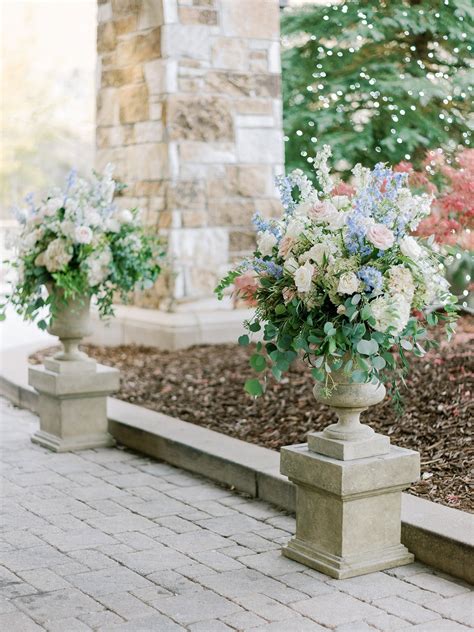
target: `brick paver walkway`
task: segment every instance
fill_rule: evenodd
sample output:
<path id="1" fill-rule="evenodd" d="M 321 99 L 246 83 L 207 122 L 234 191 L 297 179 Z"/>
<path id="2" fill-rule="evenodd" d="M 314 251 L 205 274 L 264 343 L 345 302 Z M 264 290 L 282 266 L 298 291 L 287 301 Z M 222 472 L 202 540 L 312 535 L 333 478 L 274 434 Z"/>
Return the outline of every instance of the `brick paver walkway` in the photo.
<path id="1" fill-rule="evenodd" d="M 121 449 L 105 449 L 69 454 L 53 454 L 30 443 L 29 437 L 37 425 L 37 417 L 0 399 L 0 411 L 2 516 L 0 526 L 0 629 L 9 632 L 51 631 L 170 632 L 185 630 L 196 632 L 221 632 L 237 630 L 276 632 L 305 632 L 332 629 L 342 632 L 421 630 L 429 632 L 469 631 L 473 612 L 472 594 L 467 586 L 419 564 L 339 582 L 282 557 L 279 550 L 294 529 L 294 519 L 268 505 L 233 493 L 201 478 Z"/>

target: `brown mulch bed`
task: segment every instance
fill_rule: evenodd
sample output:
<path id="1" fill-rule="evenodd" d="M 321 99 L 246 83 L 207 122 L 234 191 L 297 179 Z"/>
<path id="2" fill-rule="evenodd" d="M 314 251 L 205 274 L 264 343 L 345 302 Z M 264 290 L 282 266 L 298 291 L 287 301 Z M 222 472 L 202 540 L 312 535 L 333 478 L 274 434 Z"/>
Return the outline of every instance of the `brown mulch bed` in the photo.
<path id="1" fill-rule="evenodd" d="M 308 431 L 321 430 L 334 420 L 327 408 L 317 403 L 312 394 L 312 379 L 303 365 L 294 368 L 282 383 L 271 381 L 264 396 L 254 401 L 242 389 L 246 378 L 254 375 L 248 364 L 251 349 L 230 344 L 211 346 L 204 345 L 173 352 L 159 351 L 153 348 L 131 345 L 115 347 L 86 346 L 87 352 L 101 363 L 119 368 L 122 372 L 122 383 L 118 398 L 254 443 L 276 450 L 285 445 L 304 442 Z M 474 390 L 474 318 L 462 317 L 454 340 L 424 357 L 413 359 L 408 390 L 404 390 L 405 411 L 402 417 L 397 418 L 387 397 L 383 403 L 364 413 L 363 420 L 377 431 L 389 435 L 393 444 L 417 450 L 421 453 L 422 479 L 410 488 L 411 493 L 430 500 L 468 511 L 474 511 L 474 505 L 469 485 L 469 469 L 472 465 L 473 451 L 470 442 L 472 427 L 472 405 Z M 46 349 L 30 359 L 36 363 L 52 351 Z"/>

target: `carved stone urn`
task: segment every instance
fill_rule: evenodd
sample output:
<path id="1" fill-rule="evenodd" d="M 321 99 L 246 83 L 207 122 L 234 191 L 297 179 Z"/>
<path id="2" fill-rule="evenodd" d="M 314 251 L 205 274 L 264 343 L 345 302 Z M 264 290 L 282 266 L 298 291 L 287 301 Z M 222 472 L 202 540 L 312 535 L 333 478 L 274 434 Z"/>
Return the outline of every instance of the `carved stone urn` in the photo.
<path id="1" fill-rule="evenodd" d="M 386 392 L 385 386 L 376 380 L 369 383 L 352 383 L 349 375 L 340 370 L 333 373 L 334 387 L 327 393 L 321 383 L 316 383 L 313 389 L 313 393 L 317 401 L 326 405 L 336 413 L 338 419 L 337 423 L 330 425 L 321 432 L 308 434 L 308 446 L 314 451 L 344 460 L 348 458 L 360 458 L 388 453 L 390 442 L 388 437 L 378 434 L 369 426 L 360 422 L 360 414 L 370 407 L 379 403 L 385 398 Z"/>
<path id="2" fill-rule="evenodd" d="M 48 291 L 50 294 L 55 293 L 58 299 L 55 304 L 55 312 L 48 330 L 53 335 L 58 336 L 62 345 L 63 349 L 55 354 L 54 358 L 59 361 L 83 361 L 89 359 L 86 353 L 79 350 L 79 345 L 84 337 L 90 334 L 90 296 L 86 295 L 77 297 L 73 299 L 65 300 L 62 291 L 49 286 Z"/>

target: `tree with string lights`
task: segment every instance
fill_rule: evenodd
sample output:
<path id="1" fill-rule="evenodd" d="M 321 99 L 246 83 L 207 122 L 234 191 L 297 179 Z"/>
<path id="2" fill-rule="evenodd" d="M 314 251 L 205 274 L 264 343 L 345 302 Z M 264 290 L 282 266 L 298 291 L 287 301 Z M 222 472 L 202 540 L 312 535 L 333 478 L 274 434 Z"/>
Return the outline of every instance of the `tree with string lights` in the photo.
<path id="1" fill-rule="evenodd" d="M 286 9 L 282 14 L 284 116 L 287 164 L 289 168 L 306 168 L 312 162 L 315 151 L 324 144 L 332 145 L 336 168 L 344 172 L 357 162 L 370 166 L 380 161 L 394 163 L 408 159 L 416 166 L 420 165 L 427 149 L 441 147 L 450 150 L 469 145 L 473 120 L 471 111 L 473 76 L 472 53 L 474 11 L 471 0 L 347 0 L 341 3 L 328 3 L 295 10 Z"/>

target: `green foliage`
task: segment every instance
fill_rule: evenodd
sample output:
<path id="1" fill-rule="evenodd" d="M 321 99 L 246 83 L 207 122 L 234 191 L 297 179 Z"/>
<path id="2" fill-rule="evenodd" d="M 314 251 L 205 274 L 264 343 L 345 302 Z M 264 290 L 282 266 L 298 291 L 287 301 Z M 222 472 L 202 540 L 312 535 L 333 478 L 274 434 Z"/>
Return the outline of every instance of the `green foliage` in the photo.
<path id="1" fill-rule="evenodd" d="M 281 21 L 284 40 L 283 67 L 284 124 L 287 137 L 286 156 L 288 168 L 307 168 L 316 150 L 324 144 L 332 145 L 337 169 L 345 172 L 358 161 L 369 167 L 380 161 L 394 163 L 407 159 L 418 165 L 427 148 L 445 147 L 452 149 L 459 144 L 469 145 L 472 123 L 471 109 L 473 77 L 472 54 L 474 8 L 471 0 L 347 0 L 341 3 L 328 3 L 285 12 Z"/>
<path id="2" fill-rule="evenodd" d="M 261 377 L 246 381 L 245 390 L 255 398 L 263 394 L 266 375 L 270 372 L 278 381 L 297 358 L 303 358 L 312 368 L 311 375 L 330 392 L 337 382 L 336 371 L 343 371 L 355 383 L 364 383 L 375 379 L 387 384 L 395 407 L 399 413 L 403 410 L 399 383 L 403 384 L 409 369 L 408 352 L 420 357 L 426 352 L 419 342 L 424 342 L 427 349 L 436 345 L 434 341 L 427 339 L 427 332 L 423 322 L 414 317 L 410 318 L 406 327 L 399 335 L 372 331 L 367 328 L 362 317 L 362 310 L 357 310 L 351 322 L 343 315 L 335 315 L 333 321 L 326 323 L 325 304 L 320 311 L 308 311 L 303 302 L 296 298 L 287 305 L 284 317 L 280 316 L 274 310 L 258 311 L 254 320 L 246 324 L 249 331 L 263 328 L 265 345 L 260 352 L 251 356 L 250 365 Z M 448 336 L 452 333 L 457 315 L 456 298 L 447 296 L 447 303 L 441 311 L 432 312 L 427 315 L 427 324 L 433 326 L 444 321 Z M 353 297 L 347 299 L 344 304 L 347 311 L 352 304 Z M 243 336 L 241 344 L 248 344 L 248 336 Z M 366 298 L 362 297 L 360 302 L 365 302 Z"/>

